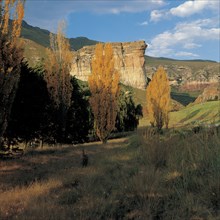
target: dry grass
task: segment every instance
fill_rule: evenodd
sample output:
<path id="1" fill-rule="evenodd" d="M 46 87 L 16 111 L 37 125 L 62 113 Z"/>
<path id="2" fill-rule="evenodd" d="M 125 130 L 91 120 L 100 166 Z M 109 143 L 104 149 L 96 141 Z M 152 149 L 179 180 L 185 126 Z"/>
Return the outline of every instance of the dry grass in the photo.
<path id="1" fill-rule="evenodd" d="M 54 147 L 29 151 L 20 159 L 0 161 L 0 219 L 29 219 L 43 220 L 48 219 L 66 220 L 71 219 L 161 219 L 219 219 L 220 215 L 220 147 L 220 141 L 217 133 L 211 133 L 187 134 L 183 136 L 173 130 L 161 135 L 155 134 L 148 129 L 147 131 L 141 130 L 131 137 L 112 140 L 106 145 L 97 142 L 74 146 Z M 81 168 L 81 151 L 83 147 L 89 156 L 89 167 Z"/>

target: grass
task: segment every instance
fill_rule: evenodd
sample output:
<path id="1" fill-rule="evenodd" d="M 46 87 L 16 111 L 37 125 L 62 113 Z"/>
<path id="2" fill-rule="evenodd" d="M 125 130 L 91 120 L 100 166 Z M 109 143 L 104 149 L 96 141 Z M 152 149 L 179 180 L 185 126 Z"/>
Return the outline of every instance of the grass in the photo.
<path id="1" fill-rule="evenodd" d="M 170 115 L 170 122 L 172 126 L 174 126 L 178 124 L 181 124 L 181 126 L 190 125 L 206 124 L 210 124 L 214 123 L 215 124 L 219 124 L 220 122 L 220 101 L 209 101 L 211 102 L 207 102 L 189 106 L 177 112 L 172 112 Z"/>
<path id="2" fill-rule="evenodd" d="M 97 142 L 74 146 L 50 147 L 44 149 L 30 150 L 25 153 L 23 157 L 19 159 L 0 161 L 0 200 L 1 204 L 0 211 L 0 219 L 60 219 L 156 219 L 219 219 L 220 213 L 220 147 L 220 140 L 217 131 L 193 134 L 193 132 L 183 137 L 179 131 L 173 130 L 167 131 L 162 135 L 155 134 L 149 127 L 137 131 L 130 137 L 112 140 L 106 145 Z M 89 166 L 82 169 L 80 156 L 83 147 L 89 157 Z"/>
<path id="3" fill-rule="evenodd" d="M 207 102 L 193 105 L 189 105 L 184 108 L 183 108 L 178 111 L 170 112 L 170 118 L 169 127 L 182 127 L 187 126 L 191 127 L 201 125 L 206 125 L 204 126 L 215 124 L 220 124 L 220 101 L 209 101 L 211 102 Z M 144 118 L 140 120 L 139 126 L 141 127 L 150 125 L 150 123 L 147 117 L 144 117 Z"/>

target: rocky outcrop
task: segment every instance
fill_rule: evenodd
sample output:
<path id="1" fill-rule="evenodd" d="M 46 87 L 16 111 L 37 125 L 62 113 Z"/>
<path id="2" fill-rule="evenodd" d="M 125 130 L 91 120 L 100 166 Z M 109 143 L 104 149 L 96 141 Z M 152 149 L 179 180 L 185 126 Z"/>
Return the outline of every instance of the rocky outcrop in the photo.
<path id="1" fill-rule="evenodd" d="M 211 62 L 201 62 L 174 61 L 166 61 L 166 62 L 161 59 L 160 65 L 162 65 L 167 73 L 170 81 L 170 84 L 175 86 L 179 86 L 179 89 L 183 91 L 196 91 L 201 90 L 201 91 L 208 86 L 215 84 L 219 82 L 219 71 L 220 65 L 219 63 Z M 146 67 L 145 67 L 147 74 L 147 75 L 150 79 L 156 71 L 159 65 L 155 65 L 155 63 L 151 63 L 146 60 Z"/>
<path id="2" fill-rule="evenodd" d="M 114 54 L 115 64 L 115 69 L 119 71 L 120 75 L 120 80 L 123 84 L 131 86 L 136 88 L 145 89 L 146 87 L 147 80 L 145 66 L 145 57 L 144 59 L 145 50 L 147 46 L 144 41 L 135 41 L 137 42 L 116 43 L 112 43 L 113 50 Z M 94 56 L 95 46 L 86 46 L 79 50 L 74 52 L 74 58 L 71 73 L 73 75 L 80 80 L 87 81 L 88 77 L 91 73 L 91 62 Z"/>
<path id="3" fill-rule="evenodd" d="M 220 90 L 219 83 L 218 82 L 217 84 L 210 86 L 204 89 L 203 93 L 197 97 L 197 98 L 194 103 L 195 104 L 202 103 L 208 101 L 215 101 L 220 100 Z"/>

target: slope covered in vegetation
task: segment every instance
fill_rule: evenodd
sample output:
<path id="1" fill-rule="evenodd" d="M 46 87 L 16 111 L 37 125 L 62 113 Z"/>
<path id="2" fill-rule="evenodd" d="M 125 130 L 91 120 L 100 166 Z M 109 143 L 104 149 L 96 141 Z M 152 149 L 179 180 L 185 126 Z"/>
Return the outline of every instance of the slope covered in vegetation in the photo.
<path id="1" fill-rule="evenodd" d="M 220 122 L 220 101 L 209 101 L 211 102 L 207 102 L 198 104 L 184 108 L 177 112 L 172 112 L 171 115 L 171 123 L 173 126 L 176 125 L 182 126 L 187 125 L 209 124 L 219 124 Z"/>
<path id="2" fill-rule="evenodd" d="M 160 219 L 167 220 L 174 219 L 178 220 L 187 219 L 218 219 L 219 215 L 220 201 L 219 181 L 220 175 L 219 144 L 219 135 L 215 130 L 210 137 L 208 133 L 190 134 L 184 138 L 178 133 L 173 132 L 162 135 L 156 135 L 147 130 L 142 130 L 128 138 L 112 140 L 107 144 L 93 143 L 76 146 L 70 146 L 32 150 L 27 151 L 22 159 L 16 159 L 9 161 L 1 161 L 0 180 L 0 200 L 1 204 L 0 211 L 0 219 L 7 219 L 57 219 L 61 220 L 78 219 Z M 83 168 L 81 164 L 82 149 L 84 148 L 89 160 L 88 166 Z"/>
<path id="3" fill-rule="evenodd" d="M 23 21 L 22 24 L 21 37 L 31 40 L 44 47 L 48 47 L 50 46 L 50 42 L 49 38 L 50 33 L 48 30 L 42 29 L 38 27 L 34 27 L 28 24 L 27 22 Z M 85 37 L 79 37 L 75 38 L 69 38 L 71 47 L 73 50 L 77 50 L 81 48 L 86 45 L 94 45 L 98 42 L 97 41 L 91 40 Z"/>
<path id="4" fill-rule="evenodd" d="M 213 124 L 219 124 L 220 122 L 220 101 L 209 101 L 211 102 L 207 102 L 193 105 L 189 105 L 181 108 L 177 111 L 170 112 L 170 118 L 169 127 L 182 127 L 187 126 L 192 127 L 200 125 L 204 125 L 205 126 Z M 146 117 L 140 120 L 140 127 L 144 126 L 149 125 L 149 120 L 147 116 L 147 115 L 145 115 Z"/>

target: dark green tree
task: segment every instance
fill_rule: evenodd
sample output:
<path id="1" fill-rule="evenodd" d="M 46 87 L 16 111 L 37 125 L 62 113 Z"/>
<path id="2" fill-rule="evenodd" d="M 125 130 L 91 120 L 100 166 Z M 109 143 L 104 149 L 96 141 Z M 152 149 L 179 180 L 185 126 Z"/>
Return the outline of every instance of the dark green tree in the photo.
<path id="1" fill-rule="evenodd" d="M 81 143 L 87 141 L 89 132 L 93 127 L 93 122 L 91 116 L 91 111 L 88 99 L 89 98 L 88 87 L 84 90 L 80 87 L 79 82 L 73 77 L 71 80 L 71 82 L 73 89 L 71 101 L 71 105 L 68 112 L 67 121 L 67 126 L 66 130 L 67 136 L 67 141 L 73 143 Z"/>
<path id="2" fill-rule="evenodd" d="M 142 107 L 140 104 L 136 106 L 132 98 L 132 93 L 124 88 L 125 89 L 121 89 L 119 99 L 119 111 L 117 115 L 116 121 L 116 125 L 117 131 L 121 132 L 124 131 L 131 131 L 137 128 L 139 121 L 140 118 L 143 117 L 142 111 Z"/>
<path id="3" fill-rule="evenodd" d="M 48 130 L 51 123 L 51 112 L 48 111 L 50 108 L 49 104 L 50 102 L 46 84 L 40 71 L 40 69 L 33 69 L 29 68 L 27 63 L 21 63 L 21 71 L 20 80 L 17 91 L 12 108 L 11 115 L 8 126 L 6 134 L 7 138 L 12 139 L 19 139 L 23 141 L 27 142 L 34 138 L 41 138 L 46 136 L 49 132 Z"/>

